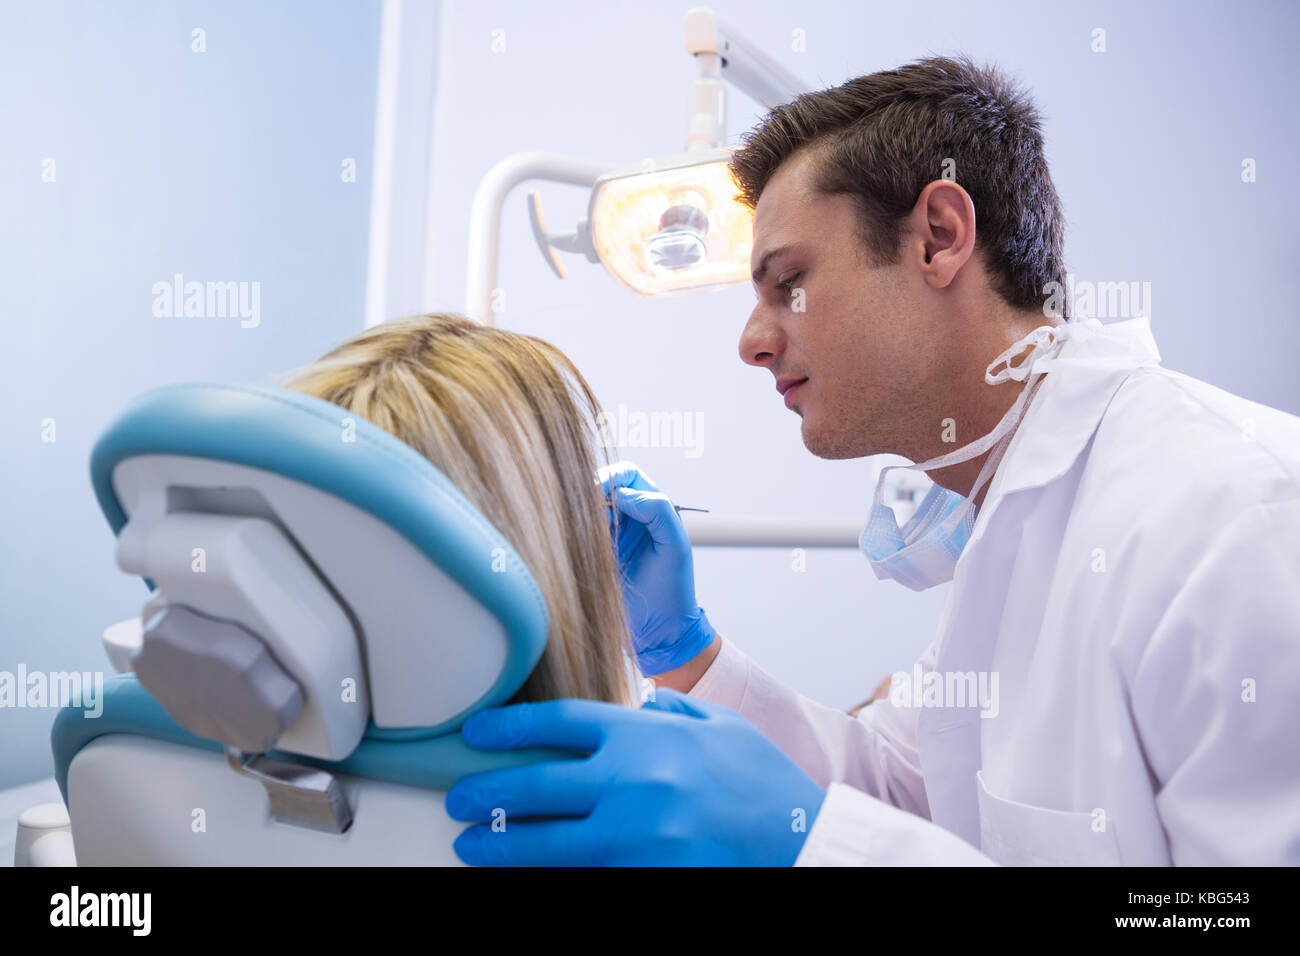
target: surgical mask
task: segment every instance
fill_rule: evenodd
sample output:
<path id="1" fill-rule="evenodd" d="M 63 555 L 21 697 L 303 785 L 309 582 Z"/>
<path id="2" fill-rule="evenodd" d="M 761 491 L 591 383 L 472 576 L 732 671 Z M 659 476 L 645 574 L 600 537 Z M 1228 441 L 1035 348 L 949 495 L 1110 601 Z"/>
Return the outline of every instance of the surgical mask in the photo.
<path id="1" fill-rule="evenodd" d="M 871 517 L 858 542 L 877 578 L 895 580 L 918 592 L 951 580 L 957 562 L 973 530 L 976 513 L 974 502 L 986 482 L 992 477 L 1046 371 L 1039 367 L 1044 359 L 1055 357 L 1075 326 L 1040 326 L 1001 354 L 986 369 L 984 382 L 993 386 L 1009 380 L 1026 382 L 1024 390 L 992 431 L 981 438 L 947 454 L 915 464 L 882 468 L 876 487 Z M 990 451 L 968 498 L 935 484 L 901 529 L 893 509 L 883 503 L 887 472 L 900 469 L 927 472 L 967 461 Z M 1019 367 L 1013 368 L 1010 363 L 1029 348 L 1034 351 Z M 993 371 L 1005 363 L 1006 369 Z"/>

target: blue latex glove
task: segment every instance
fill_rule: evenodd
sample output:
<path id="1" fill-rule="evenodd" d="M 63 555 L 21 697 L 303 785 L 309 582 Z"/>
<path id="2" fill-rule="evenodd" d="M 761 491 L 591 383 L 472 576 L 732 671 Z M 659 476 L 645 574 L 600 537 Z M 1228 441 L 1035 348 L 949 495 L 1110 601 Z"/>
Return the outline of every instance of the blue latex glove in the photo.
<path id="1" fill-rule="evenodd" d="M 475 774 L 461 779 L 446 795 L 446 810 L 453 819 L 491 824 L 494 810 L 504 811 L 504 829 L 483 825 L 467 828 L 453 844 L 459 858 L 470 865 L 792 865 L 825 798 L 825 791 L 741 715 L 720 706 L 661 688 L 640 710 L 589 700 L 558 700 L 489 709 L 470 717 L 461 731 L 467 744 L 480 749 L 498 749 L 547 746 L 592 753 L 587 759 L 542 763 Z"/>
<path id="2" fill-rule="evenodd" d="M 622 588 L 628 624 L 642 674 L 652 676 L 676 669 L 694 659 L 713 642 L 716 632 L 696 600 L 691 544 L 672 502 L 631 462 L 620 462 L 599 470 L 597 477 L 606 498 L 612 494 L 621 515 L 615 544 L 623 579 Z M 613 508 L 606 509 L 613 535 Z"/>

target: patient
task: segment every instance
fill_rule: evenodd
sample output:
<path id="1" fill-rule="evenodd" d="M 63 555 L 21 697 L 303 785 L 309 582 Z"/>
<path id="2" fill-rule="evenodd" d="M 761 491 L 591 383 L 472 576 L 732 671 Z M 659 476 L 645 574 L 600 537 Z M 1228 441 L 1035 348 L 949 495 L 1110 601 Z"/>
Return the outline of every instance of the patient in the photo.
<path id="1" fill-rule="evenodd" d="M 331 402 L 389 432 L 420 453 L 441 470 L 510 542 L 534 576 L 546 602 L 550 627 L 547 645 L 538 664 L 511 703 L 573 697 L 636 705 L 634 664 L 603 493 L 595 481 L 597 447 L 606 458 L 595 427 L 600 408 L 586 381 L 563 353 L 541 339 L 481 325 L 454 314 L 433 314 L 390 321 L 360 333 L 308 367 L 292 372 L 283 386 Z"/>

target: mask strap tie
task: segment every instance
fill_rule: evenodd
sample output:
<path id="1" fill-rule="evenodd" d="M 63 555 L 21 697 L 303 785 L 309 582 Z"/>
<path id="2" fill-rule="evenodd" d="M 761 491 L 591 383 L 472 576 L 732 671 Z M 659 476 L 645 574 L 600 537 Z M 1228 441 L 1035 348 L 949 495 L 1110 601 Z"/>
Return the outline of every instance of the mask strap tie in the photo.
<path id="1" fill-rule="evenodd" d="M 1010 380 L 1024 382 L 1029 378 L 1034 364 L 1039 356 L 1031 355 L 1030 359 L 1015 368 L 1010 362 L 1029 349 L 1036 350 L 1045 346 L 1053 346 L 1063 343 L 1068 337 L 1068 326 L 1041 326 L 1034 330 L 1000 354 L 986 369 L 985 382 L 991 386 Z M 1005 363 L 1007 368 L 995 374 L 994 369 Z"/>

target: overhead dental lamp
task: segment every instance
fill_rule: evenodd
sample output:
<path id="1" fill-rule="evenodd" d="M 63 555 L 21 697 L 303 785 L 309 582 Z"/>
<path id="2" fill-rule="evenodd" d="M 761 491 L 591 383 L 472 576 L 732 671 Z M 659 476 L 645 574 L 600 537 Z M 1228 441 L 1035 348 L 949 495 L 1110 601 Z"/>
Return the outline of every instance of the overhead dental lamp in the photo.
<path id="1" fill-rule="evenodd" d="M 611 172 L 599 178 L 592 190 L 589 215 L 593 244 L 600 262 L 625 288 L 644 296 L 676 294 L 720 288 L 748 279 L 752 234 L 752 213 L 734 200 L 737 187 L 728 170 L 729 151 L 711 150 L 687 154 L 643 167 Z"/>
<path id="2" fill-rule="evenodd" d="M 603 265 L 620 284 L 641 296 L 656 297 L 715 290 L 749 280 L 753 213 L 734 199 L 738 190 L 726 167 L 732 151 L 724 148 L 726 79 L 769 110 L 790 101 L 807 89 L 798 78 L 743 38 L 707 8 L 695 8 L 685 15 L 685 46 L 700 71 L 691 88 L 689 129 L 683 153 L 623 165 L 532 151 L 507 157 L 489 170 L 476 191 L 471 211 L 465 313 L 481 323 L 493 325 L 498 301 L 497 265 L 502 207 L 511 189 L 530 178 L 570 184 L 590 190 L 586 216 L 565 232 L 549 230 L 538 192 L 529 193 L 528 208 L 533 235 L 547 263 L 559 278 L 567 275 L 564 252 Z M 853 521 L 709 516 L 707 522 L 684 519 L 693 546 L 754 547 L 817 547 L 857 549 L 862 523 Z"/>
<path id="3" fill-rule="evenodd" d="M 562 279 L 568 272 L 560 253 L 579 253 L 592 263 L 600 262 L 621 285 L 644 297 L 716 290 L 748 280 L 752 235 L 752 212 L 736 201 L 737 187 L 727 168 L 731 150 L 724 149 L 726 79 L 769 109 L 793 99 L 806 88 L 799 79 L 720 20 L 710 8 L 694 8 L 685 15 L 685 46 L 700 71 L 692 86 L 686 152 L 623 166 L 543 153 L 518 153 L 493 166 L 479 186 L 472 207 L 466 299 L 466 314 L 484 324 L 493 324 L 501 209 L 511 188 L 528 179 L 542 179 L 590 188 L 587 216 L 567 232 L 549 232 L 538 192 L 529 194 L 529 215 L 534 238 L 551 269 Z"/>

